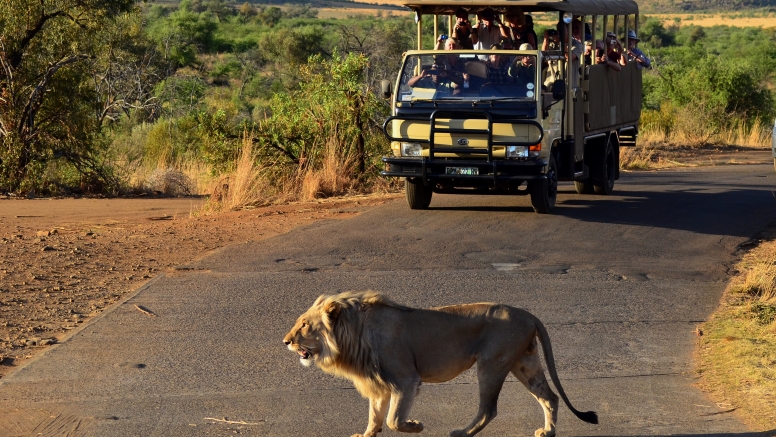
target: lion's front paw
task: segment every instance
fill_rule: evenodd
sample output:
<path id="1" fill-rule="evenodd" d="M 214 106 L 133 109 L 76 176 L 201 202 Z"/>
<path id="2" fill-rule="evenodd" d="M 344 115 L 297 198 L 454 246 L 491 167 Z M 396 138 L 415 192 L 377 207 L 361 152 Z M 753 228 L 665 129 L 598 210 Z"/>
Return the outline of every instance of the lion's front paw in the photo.
<path id="1" fill-rule="evenodd" d="M 454 430 L 448 435 L 451 437 L 468 437 L 468 433 L 465 432 L 465 430 Z"/>
<path id="2" fill-rule="evenodd" d="M 556 434 L 555 430 L 552 430 L 548 431 L 543 428 L 535 430 L 535 437 L 554 437 Z"/>
<path id="3" fill-rule="evenodd" d="M 400 426 L 398 431 L 402 432 L 413 433 L 419 433 L 423 431 L 424 427 L 422 423 L 416 420 L 408 420 Z"/>

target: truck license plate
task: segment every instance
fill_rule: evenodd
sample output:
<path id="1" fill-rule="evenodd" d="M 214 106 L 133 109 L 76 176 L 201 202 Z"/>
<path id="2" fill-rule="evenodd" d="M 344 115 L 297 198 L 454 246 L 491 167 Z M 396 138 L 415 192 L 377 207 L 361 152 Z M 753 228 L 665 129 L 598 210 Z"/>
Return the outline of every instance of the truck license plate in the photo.
<path id="1" fill-rule="evenodd" d="M 446 167 L 446 174 L 451 175 L 478 175 L 478 168 L 474 167 Z"/>

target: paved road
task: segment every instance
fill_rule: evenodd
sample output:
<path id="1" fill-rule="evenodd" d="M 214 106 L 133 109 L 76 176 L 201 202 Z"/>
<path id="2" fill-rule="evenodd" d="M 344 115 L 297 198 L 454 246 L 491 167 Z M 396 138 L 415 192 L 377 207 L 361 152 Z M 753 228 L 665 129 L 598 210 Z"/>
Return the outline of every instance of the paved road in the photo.
<path id="1" fill-rule="evenodd" d="M 545 321 L 551 334 L 563 385 L 578 410 L 598 410 L 601 425 L 583 424 L 561 406 L 558 434 L 562 436 L 757 436 L 719 408 L 695 388 L 691 362 L 695 327 L 716 308 L 738 247 L 776 219 L 775 174 L 770 164 L 624 174 L 611 197 L 577 196 L 569 185 L 563 185 L 556 216 L 534 215 L 527 197 L 436 196 L 429 211 L 411 211 L 399 200 L 349 220 L 318 223 L 260 243 L 234 246 L 158 279 L 22 369 L 0 381 L 0 435 L 190 436 L 195 435 L 341 436 L 363 431 L 368 407 L 348 382 L 302 367 L 280 342 L 298 315 L 321 293 L 370 288 L 386 292 L 399 302 L 415 306 L 432 306 L 483 300 L 497 301 L 527 308 Z M 471 370 L 450 383 L 424 386 L 412 414 L 427 425 L 423 435 L 441 436 L 469 422 L 476 410 L 476 381 Z M 483 431 L 482 436 L 530 436 L 542 423 L 540 408 L 517 381 L 509 379 L 502 392 L 498 417 Z M 151 318 L 134 309 L 137 303 L 159 315 Z"/>

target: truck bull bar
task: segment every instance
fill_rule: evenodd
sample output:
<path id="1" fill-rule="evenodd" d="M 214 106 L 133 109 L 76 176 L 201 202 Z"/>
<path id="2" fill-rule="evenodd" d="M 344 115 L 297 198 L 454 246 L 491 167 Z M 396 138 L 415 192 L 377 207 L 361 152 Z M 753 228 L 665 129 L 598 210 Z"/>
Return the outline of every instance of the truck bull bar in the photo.
<path id="1" fill-rule="evenodd" d="M 381 159 L 389 169 L 380 172 L 381 176 L 408 177 L 420 178 L 427 184 L 430 179 L 440 179 L 476 181 L 492 181 L 495 185 L 499 182 L 546 179 L 541 170 L 548 164 L 545 160 L 517 161 L 505 159 L 493 160 L 493 146 L 515 145 L 528 147 L 542 141 L 544 134 L 541 124 L 533 120 L 517 119 L 497 119 L 498 124 L 524 124 L 536 126 L 539 130 L 539 139 L 529 142 L 493 141 L 493 128 L 494 120 L 489 112 L 481 109 L 439 109 L 432 112 L 431 117 L 405 115 L 387 117 L 382 127 L 384 133 L 390 141 L 429 144 L 429 156 L 417 158 L 399 157 L 385 157 Z M 429 138 L 394 138 L 388 131 L 388 124 L 395 120 L 418 121 L 429 121 Z M 435 147 L 435 136 L 439 133 L 477 135 L 487 135 L 487 147 Z M 445 116 L 452 118 L 473 118 L 486 119 L 488 124 L 486 129 L 444 128 L 437 126 L 437 119 Z M 473 167 L 478 169 L 478 175 L 456 175 L 446 174 L 445 166 L 454 166 Z M 487 160 L 467 159 L 434 158 L 436 153 L 455 153 L 484 156 Z"/>

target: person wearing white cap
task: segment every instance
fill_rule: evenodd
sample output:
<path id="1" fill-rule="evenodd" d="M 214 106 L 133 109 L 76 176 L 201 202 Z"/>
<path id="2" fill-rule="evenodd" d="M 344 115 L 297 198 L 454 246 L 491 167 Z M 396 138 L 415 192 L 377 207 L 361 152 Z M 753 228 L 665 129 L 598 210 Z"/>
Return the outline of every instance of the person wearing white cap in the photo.
<path id="1" fill-rule="evenodd" d="M 508 72 L 509 76 L 513 78 L 518 85 L 526 85 L 529 83 L 533 84 L 535 81 L 536 72 L 535 57 L 531 55 L 525 55 L 515 58 L 514 63 L 509 67 Z M 519 50 L 526 51 L 534 50 L 530 43 L 523 43 L 519 48 Z"/>
<path id="2" fill-rule="evenodd" d="M 627 56 L 629 61 L 632 60 L 636 62 L 638 69 L 647 68 L 651 68 L 651 62 L 647 56 L 639 49 L 636 46 L 640 40 L 637 36 L 634 30 L 628 30 L 628 41 Z"/>

